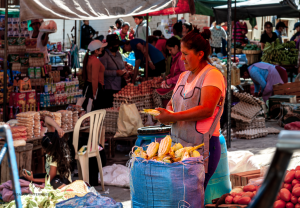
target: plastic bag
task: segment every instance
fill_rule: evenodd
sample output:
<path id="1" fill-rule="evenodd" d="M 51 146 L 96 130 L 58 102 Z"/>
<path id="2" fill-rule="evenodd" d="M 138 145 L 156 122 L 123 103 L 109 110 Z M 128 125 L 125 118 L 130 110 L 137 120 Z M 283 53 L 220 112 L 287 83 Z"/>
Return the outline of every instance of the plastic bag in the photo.
<path id="1" fill-rule="evenodd" d="M 130 172 L 130 187 L 132 207 L 138 207 L 142 208 L 151 207 L 183 207 L 204 208 L 204 185 L 205 171 L 202 157 L 192 157 L 194 158 L 189 158 L 181 162 L 172 163 L 172 164 L 153 161 L 145 161 L 141 158 L 136 158 L 133 162 Z"/>
<path id="2" fill-rule="evenodd" d="M 51 33 L 55 33 L 57 30 L 57 25 L 55 21 L 51 20 L 46 20 L 48 21 L 44 21 L 39 29 L 42 32 Z"/>
<path id="3" fill-rule="evenodd" d="M 13 126 L 15 127 L 11 127 L 11 130 L 12 134 L 19 133 L 21 133 L 26 132 L 27 128 L 24 126 Z"/>
<path id="4" fill-rule="evenodd" d="M 111 165 L 113 166 L 107 166 L 103 167 L 103 175 L 104 185 L 109 185 L 123 187 L 129 187 L 129 177 L 130 169 L 127 167 L 122 165 L 116 164 Z M 98 177 L 99 185 L 101 182 L 100 173 L 99 173 Z"/>

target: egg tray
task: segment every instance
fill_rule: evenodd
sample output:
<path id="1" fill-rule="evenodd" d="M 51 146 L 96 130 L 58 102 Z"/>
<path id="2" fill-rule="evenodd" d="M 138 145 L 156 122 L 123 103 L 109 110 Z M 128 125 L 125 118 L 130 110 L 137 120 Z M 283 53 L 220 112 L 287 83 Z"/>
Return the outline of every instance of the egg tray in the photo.
<path id="1" fill-rule="evenodd" d="M 254 118 L 248 118 L 244 116 L 234 112 L 231 112 L 231 118 L 233 119 L 247 123 L 251 123 L 252 122 Z"/>
<path id="2" fill-rule="evenodd" d="M 262 128 L 260 129 L 253 129 L 238 131 L 236 133 L 236 137 L 242 139 L 249 139 L 247 140 L 258 138 L 264 137 L 268 135 L 268 130 L 266 128 Z"/>
<path id="3" fill-rule="evenodd" d="M 234 92 L 233 95 L 238 98 L 239 98 L 239 100 L 253 105 L 257 105 L 260 106 L 264 104 L 264 102 L 259 99 L 254 97 L 248 93 L 244 92 L 245 93 Z"/>
<path id="4" fill-rule="evenodd" d="M 281 131 L 277 129 L 272 127 L 267 127 L 269 128 L 265 128 L 268 130 L 268 134 L 279 134 L 280 132 Z"/>
<path id="5" fill-rule="evenodd" d="M 240 102 L 237 104 L 233 107 L 232 106 L 232 111 L 240 114 L 241 115 L 242 115 L 248 118 L 252 118 L 256 116 L 260 112 L 262 108 L 259 106 L 252 105 L 244 102 Z"/>
<path id="6" fill-rule="evenodd" d="M 236 135 L 232 129 L 231 130 L 231 141 L 233 141 L 233 137 L 234 139 Z M 227 130 L 226 130 L 222 132 L 222 134 L 227 141 Z"/>
<path id="7" fill-rule="evenodd" d="M 265 118 L 261 117 L 256 117 L 256 119 L 255 117 L 251 123 L 247 123 L 242 121 L 236 122 L 236 126 L 237 130 L 243 130 L 259 128 L 266 128 L 265 123 Z"/>

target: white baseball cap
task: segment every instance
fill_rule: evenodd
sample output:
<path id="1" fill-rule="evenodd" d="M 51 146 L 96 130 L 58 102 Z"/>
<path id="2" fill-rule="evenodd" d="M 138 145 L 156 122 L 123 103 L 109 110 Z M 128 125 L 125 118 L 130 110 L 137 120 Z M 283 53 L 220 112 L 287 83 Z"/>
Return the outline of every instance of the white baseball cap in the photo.
<path id="1" fill-rule="evenodd" d="M 106 47 L 107 45 L 107 43 L 103 43 L 99 40 L 93 40 L 93 42 L 92 40 L 88 46 L 88 50 L 92 52 L 93 51 L 97 50 L 97 49 Z"/>

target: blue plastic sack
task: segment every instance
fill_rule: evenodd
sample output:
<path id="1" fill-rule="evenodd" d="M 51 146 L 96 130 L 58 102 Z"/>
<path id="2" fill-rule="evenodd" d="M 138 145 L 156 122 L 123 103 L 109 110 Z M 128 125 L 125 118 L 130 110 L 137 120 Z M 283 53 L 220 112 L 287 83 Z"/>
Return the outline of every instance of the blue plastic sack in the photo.
<path id="1" fill-rule="evenodd" d="M 164 208 L 175 208 L 179 207 L 190 208 L 204 208 L 204 186 L 205 172 L 202 157 L 196 158 L 189 158 L 181 162 L 173 163 L 172 164 L 153 161 L 148 161 L 141 158 L 136 158 L 132 165 L 130 173 L 130 187 L 132 206 L 134 208 L 151 208 L 155 207 Z"/>

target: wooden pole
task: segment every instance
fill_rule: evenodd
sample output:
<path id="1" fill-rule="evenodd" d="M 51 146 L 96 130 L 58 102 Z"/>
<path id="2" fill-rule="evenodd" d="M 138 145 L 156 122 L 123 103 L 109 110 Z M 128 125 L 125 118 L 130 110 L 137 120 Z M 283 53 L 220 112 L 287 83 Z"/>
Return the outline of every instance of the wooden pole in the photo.
<path id="1" fill-rule="evenodd" d="M 6 0 L 5 3 L 5 28 L 4 37 L 5 41 L 4 60 L 4 90 L 3 107 L 3 121 L 6 122 L 8 120 L 6 116 L 7 115 L 9 115 L 9 110 L 6 109 L 7 101 L 7 84 L 8 86 L 7 79 L 7 54 L 8 46 L 7 42 L 8 26 L 8 0 Z"/>
<path id="2" fill-rule="evenodd" d="M 148 79 L 148 72 L 149 68 L 148 55 L 148 39 L 149 33 L 148 35 L 149 31 L 148 33 L 149 29 L 148 30 L 149 26 L 149 15 L 147 12 L 146 18 L 147 22 L 146 35 L 146 55 L 147 53 L 146 57 L 146 61 L 145 72 L 145 77 L 147 81 Z"/>
<path id="3" fill-rule="evenodd" d="M 232 29 L 232 24 L 231 19 L 232 21 L 231 12 L 231 0 L 228 0 L 228 33 L 227 52 L 227 98 L 227 122 L 227 147 L 230 148 L 231 146 L 231 47 Z"/>
<path id="4" fill-rule="evenodd" d="M 65 20 L 63 20 L 63 51 L 65 51 Z"/>
<path id="5" fill-rule="evenodd" d="M 75 20 L 75 40 L 74 44 L 76 45 L 77 41 L 77 20 Z M 75 71 L 74 76 L 76 79 L 76 66 L 75 69 L 74 68 Z M 72 75 L 72 72 L 71 73 Z"/>
<path id="6" fill-rule="evenodd" d="M 236 17 L 236 0 L 235 1 L 235 6 L 234 21 L 234 60 L 233 61 L 235 64 L 236 60 L 236 28 L 237 30 L 236 25 L 236 20 L 237 22 Z"/>

